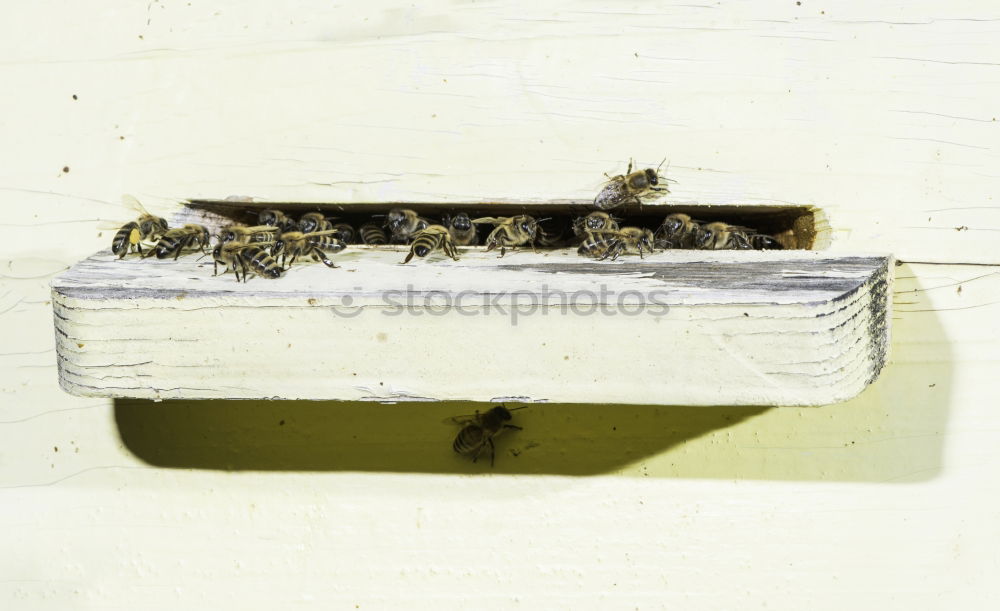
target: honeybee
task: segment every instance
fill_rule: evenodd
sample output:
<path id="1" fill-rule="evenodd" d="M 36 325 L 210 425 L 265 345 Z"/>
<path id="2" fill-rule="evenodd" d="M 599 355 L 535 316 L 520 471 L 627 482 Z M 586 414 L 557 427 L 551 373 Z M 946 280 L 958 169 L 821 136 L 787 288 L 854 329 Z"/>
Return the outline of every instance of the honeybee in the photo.
<path id="1" fill-rule="evenodd" d="M 289 217 L 285 215 L 282 211 L 274 209 L 266 209 L 260 211 L 258 215 L 258 222 L 262 225 L 267 225 L 279 228 L 279 232 L 293 231 L 297 229 L 297 223 Z"/>
<path id="2" fill-rule="evenodd" d="M 359 229 L 359 233 L 363 244 L 374 245 L 384 245 L 388 243 L 388 237 L 381 227 L 373 223 L 369 223 L 362 225 Z"/>
<path id="3" fill-rule="evenodd" d="M 406 243 L 419 231 L 424 229 L 433 223 L 428 220 L 420 216 L 414 211 L 409 209 L 393 208 L 387 215 L 385 226 L 389 228 L 392 237 L 392 241 L 396 243 Z"/>
<path id="4" fill-rule="evenodd" d="M 130 252 L 135 250 L 142 256 L 141 240 L 151 241 L 155 240 L 167 232 L 169 228 L 166 219 L 150 214 L 137 199 L 130 195 L 124 195 L 122 199 L 127 206 L 139 212 L 140 216 L 135 220 L 120 227 L 113 238 L 111 249 L 113 254 L 117 255 L 119 259 L 123 258 Z"/>
<path id="5" fill-rule="evenodd" d="M 222 264 L 224 268 L 224 273 L 230 269 L 234 271 L 237 281 L 240 281 L 240 269 L 243 273 L 243 282 L 247 282 L 247 267 L 257 275 L 267 278 L 275 279 L 281 276 L 283 269 L 265 249 L 266 244 L 262 243 L 243 244 L 235 242 L 219 243 L 213 250 L 214 275 L 218 275 L 218 265 Z"/>
<path id="6" fill-rule="evenodd" d="M 457 214 L 444 216 L 442 220 L 445 227 L 447 227 L 454 244 L 462 246 L 474 246 L 478 244 L 479 240 L 478 233 L 474 224 L 467 213 L 462 212 Z"/>
<path id="7" fill-rule="evenodd" d="M 696 232 L 694 243 L 696 248 L 715 250 L 725 249 L 748 250 L 753 249 L 747 234 L 752 231 L 744 227 L 735 226 L 722 222 L 713 222 L 702 226 Z"/>
<path id="8" fill-rule="evenodd" d="M 752 247 L 759 250 L 771 250 L 769 249 L 780 250 L 785 248 L 781 243 L 771 236 L 764 234 L 755 233 L 748 236 L 748 239 Z"/>
<path id="9" fill-rule="evenodd" d="M 539 219 L 538 226 L 536 245 L 548 248 L 559 246 L 562 242 L 564 235 L 567 233 L 568 223 L 559 220 L 547 219 Z M 545 221 L 549 221 L 548 226 L 544 225 Z"/>
<path id="10" fill-rule="evenodd" d="M 175 261 L 185 248 L 200 248 L 203 253 L 209 244 L 211 235 L 205 226 L 197 224 L 187 224 L 182 227 L 168 230 L 160 239 L 156 246 L 147 253 L 144 257 L 155 255 L 157 259 L 164 259 L 172 255 Z"/>
<path id="11" fill-rule="evenodd" d="M 603 260 L 609 258 L 614 260 L 623 253 L 637 252 L 642 259 L 644 250 L 653 253 L 654 234 L 648 229 L 633 227 L 624 227 L 617 231 L 602 231 L 588 232 L 578 249 L 579 254 L 596 258 Z"/>
<path id="12" fill-rule="evenodd" d="M 573 222 L 573 230 L 575 235 L 579 238 L 585 237 L 585 232 L 602 231 L 617 231 L 619 228 L 618 219 L 602 211 L 595 211 L 584 217 L 577 217 Z"/>
<path id="13" fill-rule="evenodd" d="M 664 249 L 675 248 L 689 249 L 694 247 L 696 234 L 700 226 L 698 222 L 691 219 L 689 215 L 681 213 L 675 213 L 667 216 L 663 222 L 654 234 L 656 247 Z"/>
<path id="14" fill-rule="evenodd" d="M 354 243 L 355 237 L 355 230 L 349 223 L 337 223 L 332 226 L 333 229 L 338 231 L 339 239 L 346 244 Z"/>
<path id="15" fill-rule="evenodd" d="M 501 258 L 505 255 L 506 248 L 530 244 L 533 250 L 540 233 L 539 222 L 529 215 L 519 215 L 511 217 L 485 217 L 474 219 L 472 223 L 481 224 L 492 224 L 496 226 L 485 241 L 487 252 L 497 247 L 501 248 Z"/>
<path id="16" fill-rule="evenodd" d="M 321 212 L 310 212 L 301 216 L 297 226 L 299 231 L 305 233 L 309 233 L 329 230 L 333 228 L 332 222 L 325 217 Z"/>
<path id="17" fill-rule="evenodd" d="M 432 252 L 439 249 L 454 260 L 458 260 L 457 251 L 448 228 L 441 225 L 431 225 L 415 234 L 410 250 L 403 262 L 408 263 L 414 256 L 425 257 Z"/>
<path id="18" fill-rule="evenodd" d="M 263 225 L 249 227 L 239 224 L 233 224 L 222 227 L 216 235 L 221 243 L 232 242 L 243 243 L 256 242 L 268 242 L 273 241 L 279 230 L 277 226 Z"/>
<path id="19" fill-rule="evenodd" d="M 346 246 L 339 238 L 339 233 L 336 229 L 317 232 L 307 233 L 296 231 L 282 233 L 272 245 L 270 254 L 274 257 L 282 256 L 281 264 L 283 268 L 289 258 L 288 268 L 294 264 L 299 256 L 309 254 L 315 261 L 320 261 L 329 267 L 334 268 L 338 267 L 327 257 L 327 253 L 336 253 L 342 251 Z"/>
<path id="20" fill-rule="evenodd" d="M 503 404 L 480 414 L 477 409 L 476 414 L 465 416 L 460 416 L 450 419 L 455 423 L 463 425 L 452 444 L 453 450 L 457 453 L 465 456 L 472 455 L 473 463 L 477 461 L 480 454 L 488 446 L 490 450 L 492 467 L 495 461 L 495 451 L 494 438 L 506 430 L 522 430 L 522 427 L 507 423 L 512 419 L 511 412 L 525 407 L 507 409 Z"/>
<path id="21" fill-rule="evenodd" d="M 630 160 L 626 174 L 613 176 L 594 199 L 594 205 L 601 210 L 608 210 L 616 208 L 627 202 L 634 202 L 642 206 L 641 198 L 649 195 L 653 192 L 669 193 L 669 189 L 665 186 L 658 186 L 660 182 L 659 170 L 663 162 L 655 170 L 651 168 L 632 172 L 633 161 Z"/>

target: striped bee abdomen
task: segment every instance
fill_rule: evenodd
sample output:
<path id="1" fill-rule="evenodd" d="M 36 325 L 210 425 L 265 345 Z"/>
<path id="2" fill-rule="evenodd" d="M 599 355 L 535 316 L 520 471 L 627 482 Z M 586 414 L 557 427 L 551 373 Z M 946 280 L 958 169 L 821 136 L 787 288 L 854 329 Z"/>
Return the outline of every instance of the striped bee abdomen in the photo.
<path id="1" fill-rule="evenodd" d="M 362 243 L 370 245 L 383 245 L 388 243 L 388 237 L 384 231 L 378 226 L 374 224 L 365 224 L 360 227 L 359 231 Z"/>
<path id="2" fill-rule="evenodd" d="M 113 238 L 112 245 L 112 252 L 120 258 L 123 258 L 131 249 L 131 245 L 138 245 L 141 235 L 139 223 L 133 221 L 121 227 Z"/>
<path id="3" fill-rule="evenodd" d="M 279 278 L 282 272 L 282 268 L 270 254 L 262 248 L 254 246 L 250 246 L 243 249 L 240 255 L 245 264 L 253 270 L 255 274 L 268 278 Z"/>
<path id="4" fill-rule="evenodd" d="M 470 424 L 461 429 L 454 440 L 453 445 L 453 449 L 457 454 L 466 455 L 477 453 L 485 442 L 485 431 L 481 426 L 474 424 Z"/>

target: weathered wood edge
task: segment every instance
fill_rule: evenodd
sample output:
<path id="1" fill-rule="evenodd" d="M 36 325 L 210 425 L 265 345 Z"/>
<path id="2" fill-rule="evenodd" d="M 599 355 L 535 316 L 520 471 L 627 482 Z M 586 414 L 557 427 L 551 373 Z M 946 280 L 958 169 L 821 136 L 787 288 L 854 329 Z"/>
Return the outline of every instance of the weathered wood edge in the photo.
<path id="1" fill-rule="evenodd" d="M 848 334 L 840 337 L 853 337 L 855 341 L 863 340 L 867 347 L 866 353 L 857 355 L 854 362 L 846 364 L 841 379 L 848 382 L 854 370 L 860 368 L 868 371 L 863 384 L 855 388 L 843 388 L 841 392 L 830 392 L 830 402 L 841 401 L 852 397 L 877 378 L 885 364 L 889 344 L 890 294 L 892 263 L 890 257 L 882 257 L 881 265 L 875 267 L 870 274 L 848 290 L 825 304 L 829 311 L 814 311 L 814 318 L 826 318 L 839 309 L 850 307 L 860 299 L 867 300 L 861 311 L 855 312 L 849 318 L 828 329 L 828 333 L 849 324 L 855 325 L 860 322 L 865 326 L 862 336 Z M 107 386 L 83 384 L 86 375 L 73 381 L 75 366 L 73 356 L 61 347 L 59 351 L 60 383 L 67 392 L 89 396 L 100 396 L 162 398 L 221 398 L 207 388 L 200 391 L 193 389 L 172 395 L 168 392 L 158 391 L 143 393 L 136 389 L 127 388 L 117 389 Z M 61 292 L 59 282 L 53 282 L 53 296 L 59 306 L 66 299 L 76 302 L 77 306 L 90 301 L 100 309 L 100 301 L 108 298 L 73 290 Z M 353 397 L 345 400 L 372 400 L 393 402 L 410 399 L 395 396 L 391 397 Z M 494 397 L 447 397 L 443 400 L 490 400 Z M 823 310 L 823 302 L 798 304 L 811 309 Z M 117 298 L 130 303 L 134 302 L 137 296 L 124 296 L 119 290 Z M 163 296 L 153 301 L 172 306 L 177 303 Z M 250 396 L 240 398 L 304 398 L 275 396 Z M 741 304 L 748 307 L 767 308 L 767 304 Z M 546 397 L 540 400 L 562 402 L 559 397 Z M 847 346 L 842 355 L 854 354 L 854 349 Z M 339 400 L 333 397 L 309 397 L 322 400 Z M 436 397 L 421 397 L 420 400 L 440 400 Z M 57 336 L 60 324 L 57 308 Z M 858 316 L 865 316 L 865 322 L 858 320 Z M 196 293 L 187 295 L 196 299 Z M 259 294 L 258 298 L 268 298 Z M 695 308 L 699 305 L 688 305 Z"/>

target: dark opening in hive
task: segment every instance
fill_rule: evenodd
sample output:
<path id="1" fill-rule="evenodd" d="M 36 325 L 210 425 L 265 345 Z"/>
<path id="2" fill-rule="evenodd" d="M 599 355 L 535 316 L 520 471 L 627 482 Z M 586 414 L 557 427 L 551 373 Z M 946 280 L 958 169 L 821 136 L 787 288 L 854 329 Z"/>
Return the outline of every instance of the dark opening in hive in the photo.
<path id="1" fill-rule="evenodd" d="M 543 224 L 547 232 L 561 226 L 568 229 L 574 219 L 594 211 L 593 204 L 583 201 L 434 203 L 412 202 L 360 203 L 249 202 L 244 201 L 196 199 L 189 202 L 189 208 L 207 213 L 215 218 L 218 224 L 233 222 L 256 224 L 259 211 L 265 209 L 278 209 L 295 218 L 307 212 L 318 211 L 356 228 L 365 223 L 383 223 L 387 212 L 394 208 L 408 208 L 437 223 L 442 216 L 465 212 L 472 218 L 524 214 L 550 219 Z M 721 205 L 663 204 L 657 203 L 640 206 L 630 205 L 608 212 L 620 220 L 619 225 L 644 227 L 655 231 L 670 213 L 686 213 L 696 220 L 706 223 L 719 221 L 748 228 L 773 237 L 786 249 L 820 249 L 818 237 L 822 230 L 818 212 L 810 206 L 780 205 Z"/>

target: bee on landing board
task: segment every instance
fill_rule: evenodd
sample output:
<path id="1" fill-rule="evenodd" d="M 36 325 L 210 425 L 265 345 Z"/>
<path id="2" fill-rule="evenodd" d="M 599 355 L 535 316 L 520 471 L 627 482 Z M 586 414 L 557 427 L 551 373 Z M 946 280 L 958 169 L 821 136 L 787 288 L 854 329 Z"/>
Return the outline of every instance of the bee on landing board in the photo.
<path id="1" fill-rule="evenodd" d="M 346 244 L 350 244 L 355 243 L 356 232 L 353 226 L 347 223 L 336 223 L 331 227 L 338 232 L 338 236 L 340 240 Z"/>
<path id="2" fill-rule="evenodd" d="M 481 224 L 494 224 L 495 228 L 486 239 L 486 252 L 499 247 L 501 251 L 500 257 L 504 257 L 507 247 L 512 248 L 526 244 L 530 244 L 533 250 L 537 252 L 535 246 L 541 232 L 538 221 L 531 216 L 523 214 L 511 217 L 485 217 L 474 219 L 472 223 Z"/>
<path id="3" fill-rule="evenodd" d="M 119 259 L 123 258 L 130 252 L 134 250 L 143 256 L 141 242 L 156 240 L 169 230 L 167 221 L 160 217 L 150 214 L 137 199 L 130 195 L 124 195 L 123 200 L 124 204 L 141 214 L 137 219 L 120 227 L 113 238 L 111 250 Z"/>
<path id="4" fill-rule="evenodd" d="M 279 227 L 268 225 L 261 225 L 249 227 L 239 224 L 233 224 L 222 227 L 216 235 L 221 243 L 235 242 L 239 243 L 262 242 L 270 242 L 274 240 L 279 231 Z"/>
<path id="5" fill-rule="evenodd" d="M 419 216 L 415 211 L 408 209 L 394 208 L 387 214 L 385 226 L 390 230 L 392 242 L 397 243 L 408 243 L 418 231 L 422 230 L 432 224 L 429 220 Z"/>
<path id="6" fill-rule="evenodd" d="M 619 228 L 618 219 L 602 211 L 595 211 L 584 217 L 577 217 L 573 222 L 573 230 L 575 235 L 579 238 L 584 238 L 586 232 L 601 231 L 617 231 Z"/>
<path id="7" fill-rule="evenodd" d="M 282 233 L 273 243 L 270 253 L 272 257 L 282 256 L 281 264 L 284 268 L 287 260 L 289 267 L 294 264 L 298 257 L 307 254 L 316 261 L 320 261 L 330 268 L 338 268 L 327 256 L 327 253 L 337 253 L 345 249 L 346 245 L 339 238 L 339 230 L 332 229 L 328 230 L 308 233 L 296 231 Z"/>
<path id="8" fill-rule="evenodd" d="M 764 234 L 755 233 L 747 236 L 752 248 L 759 250 L 781 250 L 785 248 L 780 242 L 771 236 Z"/>
<path id="9" fill-rule="evenodd" d="M 389 239 L 384 230 L 379 225 L 372 223 L 368 223 L 362 225 L 359 229 L 359 233 L 362 243 L 368 245 L 383 245 L 388 244 Z"/>
<path id="10" fill-rule="evenodd" d="M 642 259 L 644 250 L 653 253 L 653 234 L 650 230 L 636 227 L 625 227 L 615 231 L 603 231 L 587 232 L 585 239 L 578 248 L 578 254 L 602 260 L 609 258 L 614 260 L 623 253 L 637 253 Z"/>
<path id="11" fill-rule="evenodd" d="M 257 275 L 265 278 L 274 279 L 281 277 L 283 269 L 277 262 L 265 249 L 268 244 L 264 243 L 256 243 L 244 244 L 232 242 L 218 244 L 213 250 L 214 275 L 218 275 L 218 265 L 223 265 L 224 273 L 232 269 L 238 282 L 240 279 L 240 270 L 243 274 L 243 283 L 247 280 L 248 268 Z"/>
<path id="12" fill-rule="evenodd" d="M 407 263 L 415 256 L 422 258 L 437 250 L 442 251 L 454 260 L 458 261 L 457 250 L 448 229 L 441 225 L 431 225 L 417 232 L 414 236 L 409 253 L 402 263 Z"/>
<path id="13" fill-rule="evenodd" d="M 694 248 L 696 235 L 700 227 L 700 223 L 691 219 L 689 215 L 681 213 L 675 213 L 667 216 L 663 222 L 654 234 L 656 248 L 665 249 L 671 249 L 675 248 L 684 249 Z"/>
<path id="14" fill-rule="evenodd" d="M 333 229 L 333 225 L 331 221 L 320 212 L 311 212 L 302 215 L 297 225 L 299 231 L 303 233 L 313 233 Z"/>
<path id="15" fill-rule="evenodd" d="M 629 202 L 634 202 L 641 206 L 642 202 L 641 198 L 651 195 L 656 192 L 669 193 L 669 189 L 665 185 L 667 179 L 660 177 L 659 170 L 663 162 L 656 169 L 650 168 L 632 172 L 633 163 L 630 159 L 626 174 L 610 177 L 608 182 L 594 199 L 594 206 L 601 210 L 610 210 Z M 659 186 L 662 180 L 665 186 Z"/>
<path id="16" fill-rule="evenodd" d="M 500 405 L 489 410 L 484 413 L 477 412 L 472 415 L 454 417 L 450 421 L 463 426 L 455 438 L 452 445 L 454 452 L 464 456 L 472 456 L 472 461 L 476 462 L 483 451 L 489 446 L 492 467 L 495 462 L 495 451 L 494 438 L 506 430 L 522 430 L 522 427 L 507 423 L 513 418 L 511 412 L 528 407 L 510 408 Z"/>
<path id="17" fill-rule="evenodd" d="M 701 226 L 696 233 L 694 243 L 695 248 L 711 250 L 752 250 L 753 246 L 748 237 L 748 233 L 754 233 L 749 228 L 735 226 L 722 222 L 713 222 Z"/>
<path id="18" fill-rule="evenodd" d="M 280 232 L 293 231 L 297 229 L 297 223 L 292 219 L 279 210 L 273 209 L 266 209 L 260 211 L 258 215 L 258 221 L 260 225 L 266 225 L 278 228 Z"/>
<path id="19" fill-rule="evenodd" d="M 442 220 L 442 225 L 448 228 L 448 230 L 455 245 L 464 246 L 474 246 L 479 244 L 479 237 L 475 225 L 467 213 L 462 212 L 454 215 L 445 215 Z"/>
<path id="20" fill-rule="evenodd" d="M 172 255 L 176 261 L 185 248 L 198 248 L 204 253 L 209 245 L 211 235 L 207 227 L 197 224 L 187 224 L 182 227 L 171 229 L 164 233 L 155 247 L 145 254 L 143 258 L 155 255 L 157 259 L 164 259 Z"/>

